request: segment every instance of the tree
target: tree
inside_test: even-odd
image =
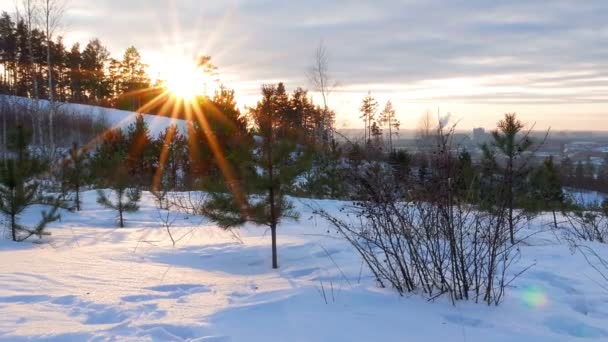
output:
[[[455,187],[454,191],[456,195],[460,197],[460,199],[466,202],[474,202],[479,199],[477,198],[478,190],[478,178],[479,176],[473,164],[471,155],[468,151],[464,150],[459,153],[456,165],[456,172],[457,176],[455,180]]]
[[[393,135],[398,135],[398,131],[400,126],[400,122],[396,118],[396,112],[393,106],[391,101],[387,101],[387,102],[383,110],[380,114],[380,122],[388,128],[389,148],[390,151],[393,151],[394,147],[393,146],[393,141],[392,139]]]
[[[563,157],[561,161],[559,166],[560,176],[565,185],[571,185],[575,178],[574,170],[574,166],[571,158],[570,158],[566,155],[567,156]]]
[[[146,89],[150,87],[150,80],[147,75],[146,72],[147,65],[142,62],[139,52],[133,45],[125,51],[122,62],[120,64],[119,85],[118,83],[119,95],[121,99],[119,107],[130,110],[136,110],[142,106],[142,94],[141,90]]]
[[[212,198],[206,206],[205,211],[210,218],[224,228],[236,227],[248,222],[270,227],[272,240],[272,268],[278,268],[277,244],[277,226],[285,218],[297,219],[298,215],[291,202],[287,200],[285,196],[297,177],[306,170],[308,159],[303,146],[297,144],[293,138],[294,132],[288,129],[282,120],[289,110],[289,102],[285,98],[284,86],[280,85],[265,85],[262,89],[262,98],[255,107],[250,108],[250,115],[253,119],[258,137],[257,144],[251,157],[252,165],[245,181],[248,185],[247,190],[253,194],[258,194],[258,198],[249,201],[248,197],[234,192],[238,187],[233,186],[231,192],[213,193]]]
[[[186,161],[188,158],[188,146],[185,136],[179,132],[178,128],[174,123],[165,129],[158,137],[154,143],[159,146],[155,150],[160,151],[159,164],[154,177],[152,190],[159,189],[166,187],[175,190],[179,188],[179,171],[186,171]]]
[[[54,151],[54,143],[53,123],[54,109],[53,105],[54,99],[53,72],[51,51],[52,45],[52,36],[59,25],[65,9],[65,5],[64,0],[43,0],[43,13],[45,24],[46,52],[48,87],[48,92],[49,100],[51,105],[49,109],[49,139],[51,151]]]
[[[46,170],[46,164],[28,152],[28,146],[31,139],[30,135],[23,126],[17,126],[10,140],[9,147],[14,156],[0,166],[0,212],[7,217],[13,241],[22,241],[34,235],[41,236],[45,234],[44,230],[46,225],[59,219],[58,208],[65,207],[61,197],[43,196],[41,189],[42,183],[36,178]],[[47,205],[51,209],[42,211],[40,220],[32,229],[19,224],[19,217],[25,209],[35,204]]]
[[[29,60],[29,64],[30,68],[29,73],[32,79],[34,99],[39,99],[39,92],[37,71],[35,65],[34,46],[33,41],[34,29],[37,24],[38,10],[39,10],[34,0],[22,0],[21,4],[26,32],[25,32],[27,44],[27,53]]]
[[[514,212],[516,205],[516,201],[517,191],[522,189],[522,182],[527,176],[529,172],[528,165],[529,158],[526,158],[526,153],[533,147],[533,142],[529,136],[529,131],[525,132],[523,130],[525,126],[517,119],[516,114],[505,114],[504,119],[499,122],[496,130],[492,131],[493,142],[482,145],[483,156],[487,163],[493,166],[492,172],[496,174],[500,177],[500,184],[496,194],[501,201],[503,201],[508,211],[508,224],[511,243],[515,244],[515,238],[514,234],[516,222],[516,218]]]
[[[372,124],[374,121],[376,113],[378,108],[378,104],[376,100],[372,97],[370,92],[363,100],[360,109],[361,117],[364,121],[364,126],[365,132],[364,139],[366,143],[371,141],[372,135]]]
[[[539,207],[539,209],[550,210],[553,214],[554,226],[557,230],[557,222],[556,211],[563,210],[565,199],[560,178],[559,172],[554,163],[552,156],[543,161],[542,165],[533,170],[531,176],[531,191],[529,198],[534,201],[533,205]]]
[[[370,128],[370,132],[372,140],[378,146],[380,146],[382,141],[382,134],[383,136],[382,130],[379,124],[375,121],[374,121],[371,126]]]
[[[79,43],[75,43],[67,54],[67,66],[69,70],[69,78],[70,100],[74,102],[79,102],[83,101],[82,90],[82,84],[81,65],[82,61]]]
[[[118,211],[118,220],[120,228],[124,228],[124,213],[134,212],[139,210],[138,202],[141,198],[141,189],[130,187],[130,179],[128,171],[124,164],[124,158],[120,155],[116,155],[109,161],[109,165],[113,166],[106,176],[105,184],[115,193],[115,203],[111,201],[103,189],[97,189],[97,203],[107,208]]]
[[[104,47],[99,39],[96,38],[89,41],[80,55],[80,61],[82,73],[81,76],[81,83],[80,85],[88,102],[91,103],[99,103],[109,92],[104,81],[105,76],[104,69],[107,60],[109,56],[108,50]]]
[[[15,88],[17,67],[16,63],[17,57],[17,40],[15,24],[7,12],[2,12],[0,19],[0,62],[3,67],[2,81],[4,90],[9,94],[14,92]]]
[[[329,74],[329,61],[328,52],[322,40],[315,51],[313,62],[307,74],[309,81],[312,85],[315,91],[321,94],[323,105],[319,129],[323,134],[323,141],[327,142],[333,137],[334,113],[329,109],[328,102],[329,95],[334,91],[338,83],[332,80]]]
[[[608,155],[607,155],[604,160],[598,171],[598,177],[599,189],[604,192],[608,192]]]
[[[89,178],[88,160],[88,156],[83,150],[79,149],[78,144],[74,142],[69,152],[68,158],[64,161],[64,179],[66,190],[72,191],[74,194],[74,204],[77,211],[81,211],[81,202],[80,195],[81,187],[86,183]]]
[[[576,164],[575,171],[575,182],[576,186],[580,188],[583,187],[586,182],[585,177],[585,168],[583,163],[580,159]]]
[[[138,187],[150,185],[159,156],[159,151],[155,150],[147,123],[145,121],[143,114],[139,113],[136,117],[134,122],[127,127],[126,138],[127,154],[125,160],[127,169],[132,180]]]

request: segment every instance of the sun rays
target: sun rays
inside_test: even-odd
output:
[[[224,178],[229,190],[245,211],[246,202],[234,168],[228,160],[210,124],[211,120],[227,123],[221,111],[213,105],[212,98],[222,83],[214,63],[223,56],[229,55],[237,43],[228,44],[222,39],[228,23],[235,12],[236,8],[232,6],[210,31],[197,22],[186,32],[178,25],[179,21],[174,18],[176,9],[174,3],[170,2],[165,13],[156,13],[160,22],[165,14],[172,22],[167,26],[157,26],[158,46],[148,56],[148,74],[156,78],[158,82],[149,88],[136,90],[119,96],[127,98],[130,96],[146,100],[140,102],[135,114],[153,114],[171,119],[160,151],[150,186],[151,191],[160,190],[170,152],[170,143],[178,133],[186,136],[191,160],[198,160],[204,144],[212,153],[214,161]],[[134,122],[134,114],[127,115],[83,146],[81,151],[93,151],[108,136],[110,131],[123,128],[128,123]],[[239,75],[240,66],[223,65],[221,70],[229,75]],[[144,146],[136,142],[129,150],[129,154],[137,154]],[[159,120],[146,118],[148,125],[157,125]],[[180,120],[186,120],[185,125],[176,125]],[[213,60],[205,55],[209,53],[213,56]],[[194,131],[194,127],[201,128]],[[195,135],[200,135],[197,140]]]
[[[183,100],[190,103],[200,96],[211,96],[215,91],[218,80],[214,78],[213,70],[208,67],[209,64],[200,64],[199,62],[189,60],[183,57],[176,57],[170,68],[166,75],[165,86],[172,96]]]

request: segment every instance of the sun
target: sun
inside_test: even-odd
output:
[[[173,67],[167,72],[166,79],[166,85],[167,89],[173,96],[187,100],[191,100],[202,94],[203,96],[204,88],[205,78],[202,72],[193,65],[178,65]]]
[[[215,89],[216,83],[212,76],[205,72],[204,68],[197,66],[194,61],[186,61],[181,58],[168,63],[170,67],[167,68],[164,76],[166,88],[173,96],[186,101],[191,101],[199,96],[212,94]]]

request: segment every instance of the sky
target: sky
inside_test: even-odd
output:
[[[241,106],[254,104],[261,84],[284,81],[289,90],[299,86],[311,88],[305,74],[313,60],[315,50],[321,41],[328,50],[330,75],[339,85],[330,97],[330,104],[337,112],[337,127],[357,128],[362,126],[358,111],[362,98],[369,92],[383,105],[388,100],[392,101],[404,128],[415,129],[423,112],[430,111],[450,116],[460,129],[494,126],[504,113],[515,112],[526,123],[539,129],[570,130],[608,130],[608,0],[521,0],[501,1],[479,0],[379,0],[371,1],[343,0],[326,1],[246,0],[203,1],[198,0],[67,0],[67,9],[59,32],[68,43],[78,41],[84,44],[92,37],[99,37],[117,59],[128,46],[135,45],[139,49],[153,76],[163,76],[177,64],[201,54],[210,55],[219,69],[219,79],[228,86],[235,89]],[[15,7],[15,0],[0,0],[0,8],[12,11]]]

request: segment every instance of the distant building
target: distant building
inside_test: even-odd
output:
[[[476,143],[483,143],[487,141],[487,135],[484,128],[474,128],[473,131],[473,141]]]

